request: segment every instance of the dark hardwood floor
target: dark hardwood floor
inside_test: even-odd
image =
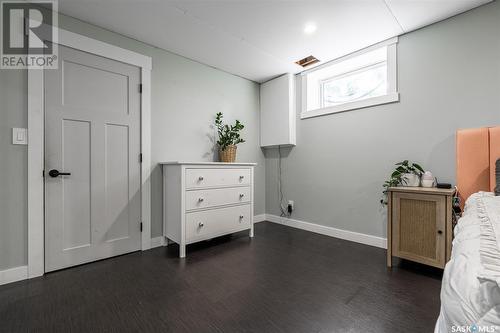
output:
[[[375,248],[269,223],[264,222],[256,225],[255,239],[249,240],[246,232],[190,246],[186,260],[177,259],[178,249],[176,245],[127,255],[48,274],[43,277],[0,287],[0,332],[283,332],[406,332],[431,333],[438,315],[441,272],[405,262],[389,271],[385,265],[385,250]]]

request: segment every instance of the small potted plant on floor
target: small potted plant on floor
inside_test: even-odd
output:
[[[420,186],[420,179],[425,170],[418,164],[405,160],[395,164],[396,168],[391,175],[390,179],[386,181],[383,186],[384,188],[383,194],[384,198],[380,201],[384,204],[388,203],[386,195],[389,187],[401,186],[405,186],[416,187]]]
[[[245,126],[238,120],[236,120],[234,125],[223,124],[223,115],[220,111],[216,115],[215,124],[217,128],[218,136],[217,144],[219,149],[219,155],[221,162],[227,162],[231,163],[236,161],[236,156],[237,144],[243,143],[246,141],[240,137],[240,132]]]

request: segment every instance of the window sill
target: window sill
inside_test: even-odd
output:
[[[309,111],[303,111],[301,114],[301,119],[305,119],[330,114],[342,112],[364,108],[391,103],[399,101],[399,93],[392,93],[387,95],[376,97],[371,98],[359,101],[347,103],[340,105],[333,106]]]

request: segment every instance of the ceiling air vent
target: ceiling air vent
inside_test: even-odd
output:
[[[316,63],[320,61],[319,60],[313,56],[311,56],[313,55],[309,56],[296,62],[295,63],[303,67],[307,67],[308,66]]]

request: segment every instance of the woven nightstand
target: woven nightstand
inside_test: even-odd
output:
[[[452,223],[452,201],[455,189],[446,189],[415,187],[391,187],[388,192],[387,263],[388,268],[392,266],[392,257],[398,257],[443,269],[451,254],[451,248],[453,228]]]

